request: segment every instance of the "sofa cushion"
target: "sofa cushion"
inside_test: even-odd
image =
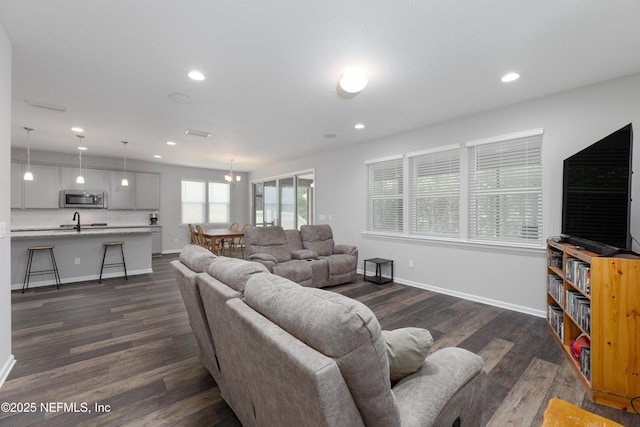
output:
[[[278,262],[285,262],[292,259],[287,236],[281,226],[273,226],[271,227],[250,227],[246,230],[244,235],[247,255],[249,256],[260,253],[264,253],[274,256]]]
[[[428,355],[433,345],[433,339],[429,331],[425,329],[413,327],[408,327],[389,331],[383,330],[382,334],[385,344],[386,352],[389,363],[390,375],[391,381],[399,381],[407,375],[417,371],[422,365],[425,359]]]
[[[367,426],[378,426],[383,427],[400,425],[400,417],[395,398],[390,388],[389,368],[379,324],[371,310],[359,302],[342,295],[320,289],[303,287],[273,275],[261,274],[250,277],[245,288],[245,302],[254,309],[292,335],[318,351],[332,358],[336,361]]]
[[[288,230],[284,230],[285,235],[286,235],[289,248],[292,251],[304,249],[300,233],[297,229],[290,229]]]
[[[224,283],[236,291],[242,292],[248,279],[254,274],[268,272],[267,268],[262,264],[255,262],[251,262],[236,258],[222,257],[216,257],[209,266],[208,273],[213,277]]]
[[[196,273],[206,272],[208,269],[210,264],[216,257],[212,252],[200,246],[191,244],[184,247],[180,254],[179,259],[183,264]]]
[[[320,225],[305,225],[301,226],[300,232],[304,248],[315,251],[320,256],[328,256],[333,254],[333,250],[335,243],[333,237],[332,230],[330,226],[326,224],[322,224]]]

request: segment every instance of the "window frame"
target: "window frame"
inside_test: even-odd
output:
[[[231,198],[230,183],[215,180],[201,179],[181,179],[181,224],[185,225],[190,223],[191,224],[207,225],[218,224],[226,224],[230,222]],[[204,185],[204,199],[201,203],[201,207],[202,221],[193,221],[185,220],[184,210],[185,198],[184,189],[185,183],[196,183]],[[229,189],[226,195],[226,203],[221,203],[226,205],[226,220],[211,222],[211,197],[210,193],[212,184],[218,185],[219,184],[226,185]]]
[[[536,250],[544,247],[543,234],[543,171],[542,154],[544,129],[540,128],[469,141],[463,143],[446,145],[425,150],[395,155],[383,158],[364,161],[366,168],[366,227],[362,235],[367,235],[414,240],[424,240],[457,243],[473,245],[505,246]],[[471,228],[475,224],[470,220],[473,213],[472,198],[475,194],[472,190],[471,159],[470,151],[473,147],[486,144],[497,143],[507,144],[524,138],[533,138],[538,140],[539,146],[536,166],[539,179],[535,189],[528,189],[529,194],[535,194],[537,202],[535,213],[536,227],[528,227],[522,231],[524,238],[517,239],[485,238],[476,234]],[[411,161],[414,157],[454,149],[459,149],[459,236],[450,236],[416,232],[413,222],[415,198],[420,193],[416,191]],[[373,229],[370,218],[372,214],[371,209],[369,191],[370,182],[369,171],[371,164],[398,158],[402,159],[402,173],[405,183],[401,198],[403,217],[402,227],[398,231],[380,230]]]

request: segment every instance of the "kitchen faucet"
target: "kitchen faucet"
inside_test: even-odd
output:
[[[77,210],[74,214],[73,219],[74,220],[76,220],[77,217],[77,224],[74,228],[75,230],[76,228],[79,233],[81,231],[80,218],[80,214]]]

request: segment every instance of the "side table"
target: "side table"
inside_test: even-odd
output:
[[[393,260],[386,259],[382,258],[372,258],[364,260],[364,280],[379,284],[389,283],[393,281],[394,274],[393,265]],[[371,276],[367,276],[367,263],[369,262],[375,264],[375,275]],[[390,277],[386,277],[382,275],[382,266],[386,264],[390,265]]]

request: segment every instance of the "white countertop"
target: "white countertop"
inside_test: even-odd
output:
[[[72,229],[63,228],[51,229],[52,228],[44,229],[12,230],[11,235],[11,239],[22,239],[46,237],[49,238],[54,237],[75,237],[96,236],[122,234],[137,234],[150,233],[156,228],[161,226],[132,226],[94,227],[86,226],[79,231]]]

